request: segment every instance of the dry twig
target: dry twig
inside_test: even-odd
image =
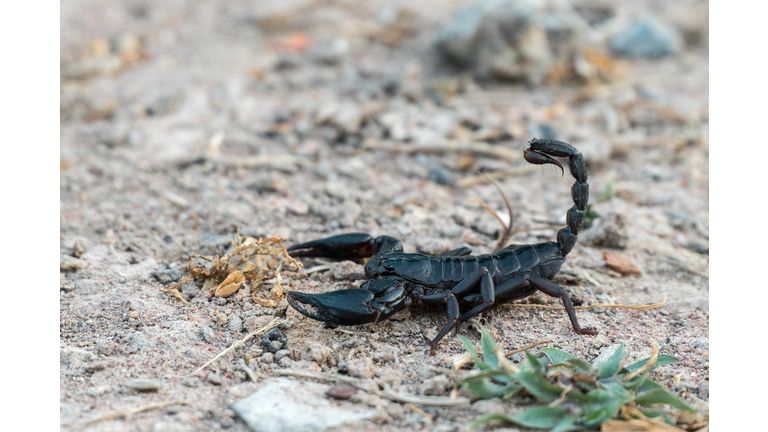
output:
[[[87,421],[84,425],[88,425],[103,421],[118,419],[123,417],[127,418],[134,414],[148,410],[162,408],[173,405],[187,405],[193,401],[187,399],[185,400],[175,400],[151,404],[129,409],[123,410],[113,413],[94,419]]]
[[[254,331],[250,333],[243,338],[235,342],[229,347],[220,353],[200,367],[191,373],[190,376],[195,374],[201,371],[216,360],[231,351],[245,343],[249,339],[254,336],[265,332],[282,324],[283,323],[289,321],[286,319],[275,319],[266,326],[260,329]]]
[[[459,397],[453,399],[449,397],[435,396],[428,396],[404,395],[385,390],[380,390],[374,385],[370,385],[350,377],[318,373],[305,371],[287,370],[276,370],[274,374],[282,376],[291,376],[316,379],[325,381],[340,382],[347,384],[376,395],[396,402],[418,404],[430,406],[467,406],[471,403],[467,398]]]
[[[599,304],[584,306],[578,306],[574,308],[578,310],[605,307],[619,309],[629,309],[643,311],[661,307],[665,305],[667,298],[666,293],[662,293],[663,297],[662,301],[657,303],[642,305],[627,305]],[[560,310],[565,310],[565,307],[531,304],[507,304],[508,306],[517,307],[539,308],[543,309]]]

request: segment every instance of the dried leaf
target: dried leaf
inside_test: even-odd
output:
[[[233,294],[238,290],[245,280],[244,274],[240,271],[234,271],[216,288],[215,295],[217,297],[227,297]]]

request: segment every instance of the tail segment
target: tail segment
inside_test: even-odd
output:
[[[567,226],[559,231],[557,235],[557,241],[563,256],[567,255],[576,243],[578,234],[585,217],[589,194],[589,186],[587,182],[588,175],[583,156],[576,148],[564,142],[552,139],[535,139],[529,140],[529,145],[525,150],[525,159],[531,164],[553,164],[563,169],[562,165],[550,156],[569,158],[569,168],[572,175],[576,180],[571,190],[574,206],[567,212]]]

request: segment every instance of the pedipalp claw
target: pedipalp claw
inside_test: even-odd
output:
[[[370,323],[375,320],[377,313],[369,305],[374,299],[373,292],[363,289],[345,289],[321,294],[310,294],[293,291],[287,292],[287,300],[292,307],[307,317],[324,322],[329,322],[341,325],[356,325]]]
[[[294,257],[315,257],[328,258],[339,261],[344,260],[351,260],[371,257],[374,253],[374,241],[370,234],[364,233],[348,233],[329,237],[289,246],[286,250]]]

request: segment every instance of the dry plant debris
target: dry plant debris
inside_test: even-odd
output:
[[[238,230],[233,241],[236,250],[222,256],[207,256],[196,254],[189,257],[187,267],[190,275],[179,283],[168,288],[161,288],[162,292],[169,293],[184,303],[189,304],[179,293],[178,288],[185,283],[192,281],[197,281],[203,283],[203,290],[212,292],[217,297],[228,297],[235,293],[247,282],[253,287],[254,291],[252,295],[254,302],[267,307],[277,307],[277,301],[285,295],[282,289],[280,272],[286,262],[290,269],[295,271],[300,269],[304,266],[289,255],[282,240],[279,236],[263,239],[256,239],[240,235]],[[268,298],[255,295],[255,290],[263,280],[275,279],[275,283]],[[213,263],[210,267],[197,259]],[[267,262],[264,257],[274,257]]]

